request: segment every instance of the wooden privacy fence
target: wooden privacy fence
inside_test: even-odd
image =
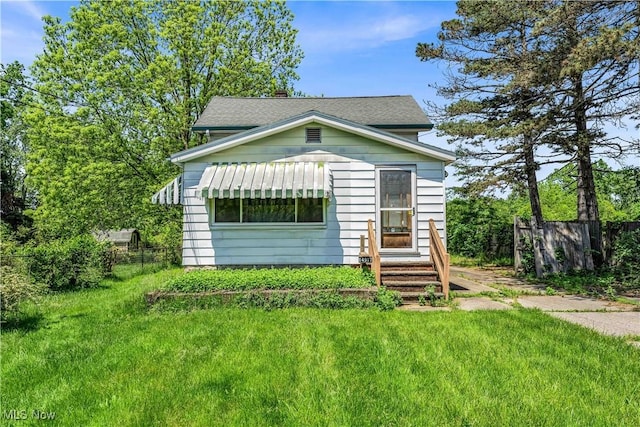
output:
[[[515,217],[514,222],[514,261],[516,272],[535,272],[538,278],[549,273],[565,273],[572,270],[594,270],[594,255],[598,255],[600,260],[606,265],[611,263],[615,244],[621,233],[633,231],[640,228],[640,222],[608,222],[602,227],[595,227],[589,222],[545,222],[541,225],[535,226],[535,220],[528,221]],[[602,253],[595,253],[591,242],[596,242],[601,245]],[[602,230],[598,235],[593,235],[593,230]]]
[[[545,274],[554,273],[565,273],[571,270],[593,270],[594,266],[590,240],[589,227],[587,223],[569,222],[545,222],[539,226],[533,221],[529,222],[519,218],[514,219],[514,261],[516,271],[523,272],[535,271],[537,277],[541,277]]]

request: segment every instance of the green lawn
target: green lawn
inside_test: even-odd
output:
[[[41,305],[42,318],[33,318],[16,329],[4,326],[1,339],[1,405],[3,418],[10,410],[27,411],[27,422],[0,420],[1,425],[203,425],[342,425],[351,426],[376,425],[550,425],[590,425],[640,426],[640,351],[617,339],[602,336],[535,311],[414,313],[397,311],[288,309],[269,311],[231,308],[175,313],[145,310],[141,294],[182,273],[176,269],[123,280],[106,281],[104,288],[48,296]],[[32,410],[55,412],[55,422],[43,422],[32,419]]]

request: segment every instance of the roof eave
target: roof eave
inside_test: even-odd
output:
[[[417,131],[432,130],[434,126],[432,123],[426,123],[422,124],[369,124],[368,126],[380,129],[389,130],[413,130]]]
[[[432,123],[422,123],[420,124],[369,124],[366,126],[387,130],[413,130],[417,131],[432,130],[434,126]],[[243,131],[259,127],[259,125],[232,125],[219,126],[199,125],[195,125],[190,129],[194,132],[219,131]]]
[[[252,128],[243,132],[176,153],[171,156],[171,162],[178,164],[221,151],[300,126],[310,123],[315,122],[347,131],[414,152],[441,160],[447,164],[455,161],[455,154],[447,150],[403,138],[369,126],[363,125],[315,111],[311,111],[281,121],[260,127]]]
[[[254,125],[232,126],[215,126],[197,125],[199,126],[194,125],[191,129],[192,131],[197,133],[201,132],[212,131],[243,131],[251,129],[260,126]]]

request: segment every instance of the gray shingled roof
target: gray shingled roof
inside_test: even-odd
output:
[[[398,96],[356,97],[326,98],[257,98],[213,97],[206,108],[193,127],[194,131],[210,129],[246,129],[272,123],[313,110],[361,124],[376,127],[391,128],[396,127],[426,130],[432,127],[428,118],[411,95]]]

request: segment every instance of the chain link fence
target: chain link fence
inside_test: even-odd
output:
[[[175,265],[180,265],[181,261],[181,248],[161,247],[140,247],[140,249],[127,251],[114,248],[112,251],[111,268],[113,274],[117,275],[124,273],[130,275],[152,272]]]
[[[113,248],[110,253],[110,257],[105,266],[108,274],[118,277],[131,277],[138,274],[154,272],[174,265],[178,267],[181,263],[181,248],[161,247],[143,247],[134,251],[127,251]],[[8,267],[19,272],[24,275],[30,280],[32,279],[31,264],[31,259],[32,255],[25,253],[0,254],[0,266],[4,267]]]

